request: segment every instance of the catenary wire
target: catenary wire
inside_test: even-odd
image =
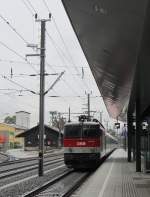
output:
[[[46,30],[46,32],[50,40],[53,41],[53,45],[54,45],[57,52],[58,54],[58,50],[56,48],[56,44],[54,40],[52,38]],[[34,7],[29,0],[28,1],[28,2],[34,11],[36,14],[37,12]],[[62,40],[63,40],[63,44],[65,45],[65,44],[62,36],[57,26],[57,31],[58,30]],[[47,6],[48,9],[48,7],[46,3],[44,0],[45,6]],[[64,56],[64,54],[60,48],[59,46],[59,51],[60,49],[63,54]],[[68,50],[67,47],[65,46],[66,48],[66,50]],[[54,23],[57,25],[56,22]],[[51,11],[49,10],[48,10],[49,12]],[[69,52],[70,51],[68,51],[68,52]],[[60,57],[60,54],[59,55]],[[65,58],[66,58],[66,57],[65,56]],[[68,59],[68,61],[69,61],[69,60]]]
[[[8,59],[1,59],[0,57],[0,62],[4,62],[13,64],[17,64],[15,63],[20,64],[20,63],[23,64],[29,64],[27,62],[14,60]],[[62,68],[66,67],[66,65],[58,66],[59,65],[49,64],[50,67],[55,67]],[[39,66],[39,63],[35,63],[31,62],[30,64],[34,65]],[[81,66],[83,67],[79,67],[79,68],[90,69],[86,66]]]
[[[38,94],[38,93],[32,90],[27,88],[16,82],[10,79],[4,75],[1,75],[2,78],[18,86],[19,87],[23,88],[23,89],[28,91],[34,94]]]
[[[57,45],[51,36],[50,36],[50,34],[47,32],[48,37],[52,43],[59,57],[60,57],[61,60],[62,60],[62,62],[64,62],[64,59],[62,57],[59,51],[58,52]],[[68,68],[68,66],[65,67]],[[49,66],[49,64],[47,64]],[[67,85],[68,86],[68,85]],[[83,89],[83,88],[82,89]],[[83,90],[84,91],[84,90]],[[77,94],[78,94],[78,93]]]
[[[79,73],[78,68],[75,64],[73,59],[69,51],[67,46],[61,33],[56,22],[54,17],[52,15],[52,19],[56,28],[57,31],[61,39],[65,49],[68,54],[69,57],[72,64],[77,72],[78,73]],[[50,10],[47,3],[46,4],[46,0],[43,0],[43,2],[45,6],[48,11],[49,13],[50,11]],[[86,88],[90,90],[88,86],[84,80],[83,81],[83,82]]]
[[[53,21],[56,29],[61,39],[65,49],[68,54],[68,55],[70,59],[70,61],[74,67],[77,72],[78,73],[79,73],[78,68],[75,64],[71,55],[68,49],[68,47],[67,47],[62,35],[59,29],[54,17],[52,16]],[[50,11],[50,10],[48,6],[48,5],[45,0],[43,0],[43,2],[45,6],[48,11],[49,13]],[[90,90],[88,86],[83,79],[83,83],[88,90]],[[50,39],[50,34],[49,37]],[[60,47],[59,48],[60,50]]]
[[[13,49],[12,49],[6,45],[6,44],[1,41],[0,40],[0,44],[4,47],[8,49],[8,50],[12,52],[20,58],[24,60],[24,61],[28,63],[28,65],[30,65],[35,72],[36,70],[37,74],[38,72],[30,62],[24,57]]]
[[[31,9],[28,5],[25,0],[22,0],[23,3],[32,16],[34,16],[34,15]]]
[[[34,7],[30,1],[28,0],[26,0],[34,12],[36,13],[36,11]]]
[[[10,25],[10,22],[6,19],[5,18],[5,17],[0,14],[0,18],[14,31],[25,44],[29,44],[28,43],[24,37],[16,30],[17,29],[13,27],[11,23]]]
[[[32,8],[36,14],[37,12],[34,7],[29,0],[28,1],[28,2],[30,5],[30,7],[32,7]],[[68,86],[68,84],[64,79],[63,81],[69,88],[69,89],[73,90],[72,89],[70,86],[69,84]],[[34,15],[33,14],[33,16],[34,16]],[[69,60],[68,59],[68,61],[69,61]],[[53,70],[54,70],[54,69],[53,68]]]
[[[34,11],[36,14],[37,12],[34,7],[29,0],[28,1],[28,2]],[[71,88],[71,91],[72,89],[70,86],[69,84],[68,86],[68,84],[63,78],[64,83],[69,87],[69,90]],[[56,72],[54,69],[53,70]],[[49,36],[50,36],[50,35],[49,34]],[[48,65],[48,64],[47,63],[47,65]]]

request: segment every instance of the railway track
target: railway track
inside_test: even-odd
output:
[[[38,169],[38,164],[26,164],[28,165],[17,167],[15,167],[13,168],[0,171],[0,179],[2,179],[17,175],[23,173],[28,172],[33,170]],[[56,158],[52,160],[44,162],[44,167],[55,164],[60,163],[62,163],[64,159],[62,158],[64,157],[59,157],[61,158]]]
[[[21,196],[24,197],[32,197],[34,196],[39,197],[44,196],[42,197],[51,196],[67,197],[69,196],[80,186],[91,173],[89,172],[76,172],[73,170],[71,170],[66,172],[62,174],[61,174],[53,179],[47,182],[41,186],[36,188],[33,190]]]
[[[1,163],[0,162],[0,167],[3,166],[7,166],[19,163],[29,162],[30,161],[34,161],[38,160],[38,157],[32,157],[28,158],[20,159],[12,161],[8,161],[8,160]],[[63,153],[56,153],[54,154],[50,153],[45,155],[44,154],[44,158],[55,157],[56,156],[63,155]]]
[[[21,196],[28,191],[30,191],[48,181],[53,179],[55,177],[67,171],[67,172],[71,170],[67,169],[65,165],[63,164],[59,164],[55,165],[50,168],[45,169],[44,176],[39,178],[36,170],[35,173],[32,173],[25,177],[24,177],[21,175],[18,176],[14,179],[7,179],[1,184],[0,185],[0,196],[3,197],[9,196],[10,197],[19,196],[17,197]]]
[[[78,187],[82,186],[81,185],[91,173],[92,172],[75,171],[71,169],[66,168],[66,167],[63,162],[61,163],[54,164],[52,166],[44,168],[44,176],[40,177],[38,177],[37,170],[38,169],[24,173],[11,177],[12,178],[1,179],[0,183],[0,191],[1,197],[10,196],[8,197],[21,196],[23,197],[28,196],[42,196],[44,197],[49,196],[53,197],[55,196],[62,197],[66,197],[72,195]],[[102,163],[106,159],[103,159]]]
[[[23,167],[25,166],[25,167],[30,165],[34,165],[38,163],[38,158],[34,159],[31,159],[23,161],[11,163],[10,165],[6,164],[8,165],[0,165],[0,167],[1,171],[0,172],[6,171],[8,170],[8,171],[12,169]],[[44,158],[44,162],[51,161],[55,159],[63,158],[63,155],[58,155],[54,156],[49,156]]]
[[[0,153],[0,164],[4,162],[7,162],[9,158],[8,157],[6,154],[2,153]]]
[[[60,175],[49,181],[29,192],[21,196],[24,197],[34,197],[32,196],[40,197],[53,196],[64,197],[68,197],[72,194],[73,194],[76,189],[81,186],[84,181],[90,176],[92,172],[81,172],[72,170],[68,174],[67,172],[64,174]],[[111,151],[101,159],[101,165],[106,159],[113,151]]]

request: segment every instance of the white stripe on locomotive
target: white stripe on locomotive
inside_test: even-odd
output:
[[[64,153],[100,153],[100,147],[89,147],[91,148],[87,147],[65,147],[64,149]]]

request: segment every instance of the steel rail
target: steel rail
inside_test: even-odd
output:
[[[34,165],[33,167],[33,164],[29,166],[32,166],[32,167],[29,168],[28,166],[27,169],[21,169],[23,170],[13,172],[6,174],[2,173],[4,174],[0,175],[0,179],[2,179],[6,178],[20,174],[34,170],[38,168],[38,164]],[[43,165],[45,166],[54,165],[52,164],[61,163],[63,160],[64,159],[60,160],[60,158],[58,162],[58,160],[56,161],[48,162],[45,164]],[[22,168],[26,168],[27,167],[24,167]]]
[[[22,195],[22,197],[31,197],[37,195],[48,188],[49,187],[56,183],[57,182],[64,178],[70,174],[74,172],[74,170],[70,170],[66,172],[61,174],[60,175],[45,183],[41,186],[39,187],[37,187],[33,190]]]
[[[40,186],[29,192],[21,196],[24,197],[29,197],[38,196],[38,193],[40,197],[40,194],[48,189],[56,183],[60,181],[64,178],[68,176],[70,173],[69,174],[65,174],[64,176],[62,175],[61,177],[61,175],[53,179],[48,182],[47,182],[41,186]],[[69,188],[68,187],[67,191],[60,195],[62,197],[69,197],[76,189],[80,187],[85,180],[90,176],[92,172],[90,171],[89,173],[89,171],[85,174],[83,174],[79,180]],[[100,166],[103,163],[114,150],[112,150],[109,152],[101,158]],[[70,171],[72,172],[72,173],[76,171],[74,170]]]
[[[61,197],[68,197],[76,191],[76,189],[78,189],[83,183],[92,173],[91,172],[87,172],[87,174],[86,174],[81,177],[82,178],[78,180],[74,185],[69,188],[68,189],[66,192],[61,195]],[[112,150],[109,152],[101,158],[100,166],[102,163],[104,163],[104,162],[109,156],[110,155],[111,155],[114,150]],[[96,169],[93,171],[94,172]]]
[[[29,161],[38,160],[38,155],[37,157],[33,157],[20,159],[12,161],[8,161],[0,163],[0,166],[12,165],[18,163],[28,162]],[[63,153],[55,154],[49,154],[47,153],[44,157],[44,158],[53,157],[61,155],[63,155]]]
[[[87,172],[86,174],[81,177],[81,179],[80,179],[71,187],[63,194],[62,193],[61,197],[69,197],[75,190],[76,192],[76,188],[77,190],[83,183],[91,174],[91,172]]]
[[[22,166],[15,167],[8,169],[0,170],[0,174],[12,171],[24,168],[29,167],[35,165],[37,165],[37,163],[33,163],[31,164],[26,164]],[[62,160],[63,162],[63,157],[62,156],[60,157],[54,158],[53,160],[51,159],[44,162],[46,166],[47,163],[49,163],[53,162],[57,160],[58,161],[60,161],[60,158],[61,160],[62,158],[61,162]]]
[[[0,155],[2,155],[2,160],[0,160],[0,164],[4,162],[7,162],[9,158],[8,157],[7,155],[1,152],[0,151]],[[3,160],[3,158],[4,158],[4,159]],[[6,158],[6,159],[5,160],[5,158]]]

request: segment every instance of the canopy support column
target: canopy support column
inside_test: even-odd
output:
[[[133,120],[132,114],[129,110],[127,115],[128,127],[128,136],[127,134],[128,140],[128,162],[131,162],[131,157],[132,143],[132,126],[133,128],[132,123],[132,118]]]

